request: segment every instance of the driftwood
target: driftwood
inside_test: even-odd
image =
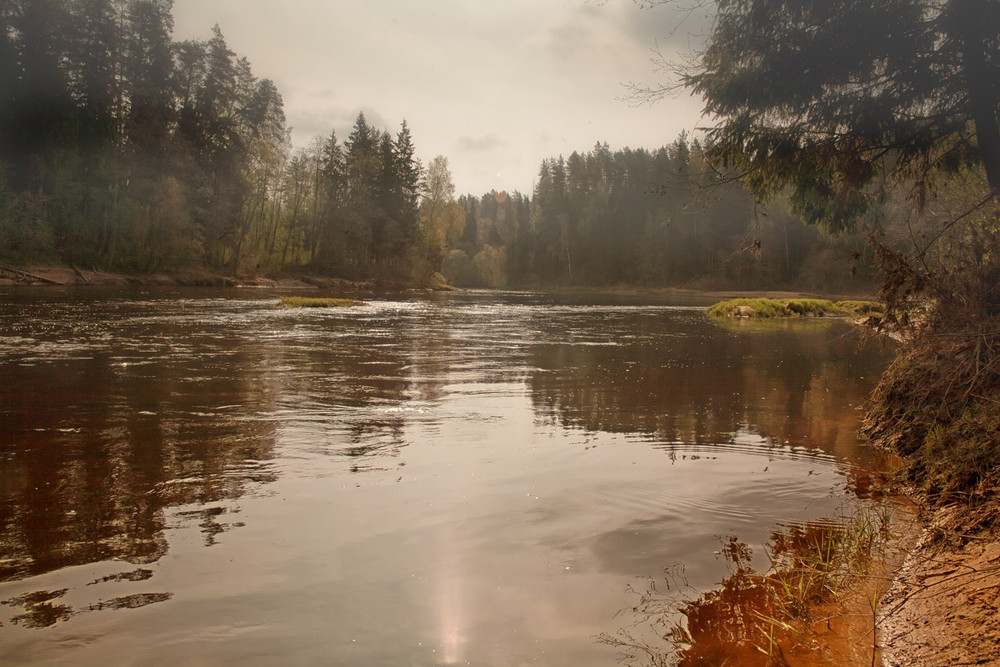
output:
[[[85,284],[90,284],[90,280],[85,276],[75,264],[70,264],[71,268],[72,268],[79,278],[83,280]]]
[[[0,277],[4,277],[16,280],[29,280],[41,282],[49,284],[60,285],[63,283],[30,273],[21,269],[7,265],[0,264]]]

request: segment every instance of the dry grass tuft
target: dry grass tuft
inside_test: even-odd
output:
[[[940,330],[924,333],[903,350],[883,376],[873,395],[873,404],[862,424],[862,434],[873,443],[896,452],[908,459],[908,480],[926,494],[933,506],[959,502],[972,506],[993,497],[997,479],[996,469],[1000,458],[1000,329],[995,322],[982,326],[976,328]]]

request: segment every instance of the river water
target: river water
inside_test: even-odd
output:
[[[141,291],[127,293],[10,289],[0,300],[0,663],[98,665],[613,665],[626,659],[594,638],[634,622],[627,613],[643,583],[680,570],[690,590],[709,590],[727,574],[719,543],[730,536],[760,546],[776,528],[838,515],[856,503],[877,460],[854,436],[861,406],[887,361],[886,352],[862,346],[844,323],[825,321],[744,331],[717,326],[703,317],[703,303],[523,293],[465,292],[407,299],[379,299],[348,309],[281,309],[273,292]]]

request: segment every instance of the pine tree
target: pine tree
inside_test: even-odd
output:
[[[46,168],[54,166],[54,153],[60,145],[73,145],[75,136],[74,118],[76,114],[70,91],[67,73],[63,67],[66,57],[66,48],[71,42],[71,20],[66,3],[59,0],[35,0],[22,4],[21,11],[10,14],[9,25],[16,35],[11,43],[16,54],[14,60],[19,66],[10,96],[11,107],[8,127],[4,131],[11,147],[12,171],[17,189],[51,190],[54,177]]]
[[[129,0],[126,12],[126,34],[123,63],[123,69],[129,109],[127,128],[129,140],[134,149],[144,160],[155,159],[167,150],[176,115],[173,92],[174,68],[171,34],[173,29],[172,0]]]

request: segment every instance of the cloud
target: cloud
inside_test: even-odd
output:
[[[176,39],[207,38],[212,24],[218,21],[231,48],[249,59],[257,76],[274,79],[282,95],[295,146],[304,146],[334,129],[341,140],[346,139],[361,109],[372,126],[395,133],[404,117],[410,126],[419,158],[426,164],[435,154],[447,155],[459,192],[488,192],[491,188],[529,191],[542,158],[590,149],[598,140],[617,146],[656,147],[671,142],[681,129],[691,129],[698,116],[692,104],[669,101],[670,109],[630,108],[623,83],[635,81],[652,85],[658,80],[649,59],[657,38],[670,40],[669,29],[678,16],[667,4],[642,11],[633,0],[497,0],[488,3],[463,0],[337,0],[287,0],[279,7],[271,0],[175,0]]]
[[[715,13],[713,4],[700,2],[699,0],[681,0],[641,8],[637,11],[628,12],[625,16],[624,28],[636,41],[649,47],[656,45],[666,53],[691,54],[702,48],[712,28]]]
[[[561,70],[571,72],[573,76],[598,74],[602,76],[619,74],[630,64],[634,64],[634,58],[639,49],[635,39],[623,29],[623,8],[618,5],[605,5],[583,4],[560,16],[558,22],[548,28],[538,45],[542,58],[558,65]]]
[[[369,106],[345,106],[316,104],[309,106],[294,106],[288,116],[288,124],[292,127],[293,143],[298,146],[305,146],[315,137],[328,138],[331,131],[335,131],[339,141],[344,142],[353,128],[359,113],[363,112],[369,125],[380,130],[388,130],[393,136],[398,129],[399,123],[390,121],[375,109]]]
[[[459,150],[468,153],[478,153],[496,150],[505,144],[497,134],[490,134],[485,136],[475,137],[464,136],[459,138],[456,143]]]

